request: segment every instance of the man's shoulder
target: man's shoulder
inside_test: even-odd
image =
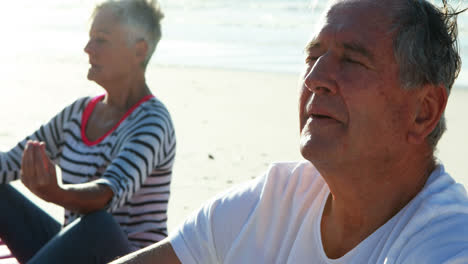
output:
[[[234,187],[216,196],[206,203],[203,207],[190,217],[178,231],[171,236],[171,241],[178,252],[187,252],[186,247],[198,247],[208,244],[216,245],[216,254],[220,259],[224,259],[233,252],[242,252],[248,254],[239,258],[244,259],[249,254],[258,254],[255,244],[259,241],[265,241],[266,245],[286,238],[295,236],[291,230],[297,230],[304,223],[309,223],[310,214],[304,212],[312,210],[312,205],[320,191],[326,185],[313,182],[320,178],[315,168],[308,162],[276,162],[271,164],[263,175]],[[206,254],[206,246],[192,252],[201,252],[200,259],[204,258]]]
[[[304,160],[300,161],[282,161],[272,162],[269,167],[271,170],[272,168],[279,169],[288,170],[301,169],[299,168],[306,169],[310,169],[314,168],[315,169],[312,164],[308,161]]]
[[[320,175],[316,168],[308,161],[288,161],[284,162],[277,162],[271,163],[266,173],[266,177],[276,179],[281,179],[290,180],[293,178],[303,178],[301,177],[316,178],[320,176]]]
[[[407,209],[411,214],[412,222],[417,222],[417,226],[413,227],[425,228],[428,226],[432,226],[436,223],[444,223],[448,225],[450,224],[445,222],[448,218],[455,217],[466,220],[468,225],[468,198],[464,186],[458,183],[447,173],[442,165],[439,165],[434,171],[429,178],[424,188],[414,199],[410,204]]]
[[[291,187],[296,186],[294,192],[310,191],[309,188],[316,187],[321,187],[325,183],[317,169],[308,161],[297,161],[293,162],[276,162],[271,164],[265,176],[264,183],[264,190],[273,189],[277,192],[280,191],[292,191]],[[289,187],[286,190],[285,187]]]
[[[468,263],[468,215],[466,203],[458,206],[460,208],[464,207],[466,209],[458,210],[453,210],[453,208],[444,212],[443,207],[435,207],[433,213],[432,218],[424,224],[411,236],[403,246],[399,255],[401,256],[401,263]],[[436,210],[440,210],[440,214],[436,214]]]
[[[442,165],[439,165],[430,176],[426,185],[420,194],[421,198],[421,204],[419,207],[419,214],[427,214],[429,222],[435,219],[449,215],[457,215],[463,217],[468,217],[468,197],[465,189],[463,185],[457,182],[447,173]]]
[[[408,207],[404,209],[405,216],[400,219],[402,222],[406,222],[405,227],[399,236],[399,242],[396,248],[400,248],[398,255],[399,255],[403,263],[444,263],[457,255],[464,258],[468,257],[468,198],[463,185],[456,183],[450,175],[444,171],[443,166],[439,166],[430,177],[425,187],[421,192]]]
[[[233,187],[220,193],[214,197],[206,204],[211,208],[217,207],[216,210],[224,213],[224,208],[229,211],[245,210],[249,211],[254,207],[267,202],[268,204],[274,199],[279,199],[288,193],[294,193],[294,195],[301,195],[301,193],[309,193],[311,188],[316,180],[320,178],[317,171],[310,162],[300,161],[292,162],[275,162],[270,165],[264,174],[256,178]]]
[[[289,161],[285,162],[272,162],[263,174],[251,180],[235,186],[216,195],[212,200],[217,200],[229,197],[241,197],[245,195],[254,195],[258,200],[266,188],[267,190],[269,185],[284,185],[289,184],[293,181],[298,181],[302,178],[316,178],[319,174],[310,162],[304,161]]]

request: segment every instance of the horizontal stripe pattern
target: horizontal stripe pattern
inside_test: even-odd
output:
[[[99,183],[108,185],[114,191],[114,196],[108,206],[108,211],[113,214],[135,248],[141,248],[158,241],[167,236],[167,205],[170,193],[170,185],[175,154],[175,133],[170,116],[165,106],[158,99],[153,98],[143,103],[130,114],[116,129],[97,145],[91,146],[84,144],[81,135],[81,119],[83,111],[91,98],[87,97],[78,100],[64,109],[50,121],[9,151],[0,154],[0,183],[5,183],[18,178],[22,154],[26,141],[30,139],[45,141],[48,155],[62,169],[62,181],[67,184],[82,183],[94,180]],[[69,223],[81,215],[65,210],[65,224]]]

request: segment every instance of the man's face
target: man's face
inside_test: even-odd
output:
[[[134,62],[135,58],[135,52],[128,40],[128,33],[127,28],[119,23],[111,10],[105,8],[98,12],[93,21],[90,31],[90,38],[84,50],[88,55],[91,66],[88,72],[88,79],[95,81],[99,84],[103,84],[107,82],[117,81],[128,76],[129,72],[136,66]]]
[[[324,22],[318,33],[306,47],[306,68],[300,94],[300,111],[301,151],[303,156],[320,168],[350,168],[368,162],[384,162],[395,157],[407,141],[408,127],[412,118],[411,114],[416,106],[410,92],[401,89],[398,76],[398,68],[393,53],[393,35],[390,31],[390,22],[383,9],[368,3],[374,1],[348,1],[335,5],[330,9]]]

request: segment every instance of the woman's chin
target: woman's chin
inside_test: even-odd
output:
[[[93,81],[99,84],[99,81],[103,78],[100,78],[99,74],[98,74],[90,69],[88,72],[87,77],[88,80]]]

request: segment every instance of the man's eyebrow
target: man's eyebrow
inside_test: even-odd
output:
[[[343,43],[343,48],[354,53],[357,53],[365,57],[371,61],[372,62],[374,61],[374,57],[372,53],[366,48],[361,44],[357,42],[347,42]],[[321,42],[317,39],[313,39],[308,43],[304,49],[304,51],[307,55],[311,50],[322,47],[321,46]]]
[[[374,61],[374,58],[371,52],[362,45],[358,43],[354,42],[348,42],[343,44],[344,49],[352,52],[357,53],[367,58],[371,61]]]

